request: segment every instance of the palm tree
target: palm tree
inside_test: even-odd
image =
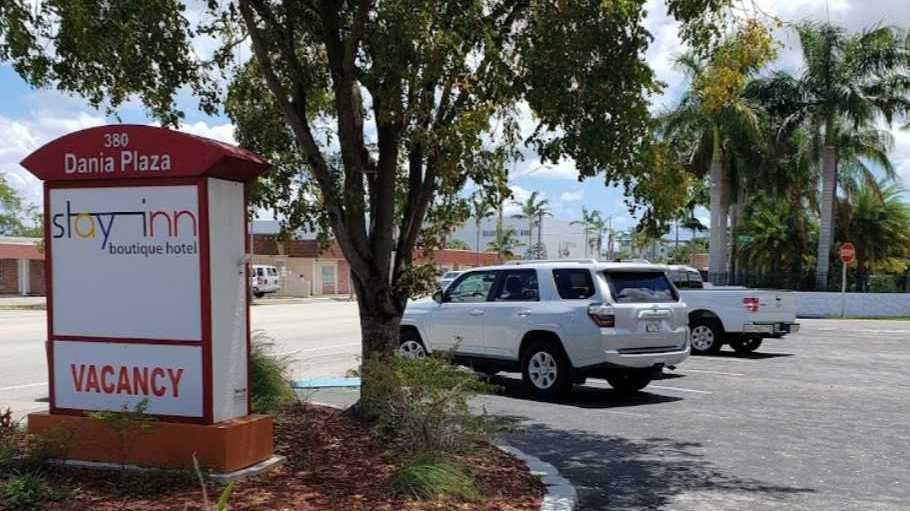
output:
[[[901,194],[905,191],[898,186],[885,180],[879,180],[874,187],[862,182],[856,189],[851,196],[840,201],[838,210],[839,218],[843,225],[838,234],[840,241],[852,241],[856,247],[857,275],[856,284],[857,290],[866,290],[869,271],[871,267],[897,259],[906,260],[910,255],[910,207],[901,200]]]
[[[515,258],[514,250],[525,245],[517,240],[515,229],[511,228],[502,228],[501,224],[497,227],[495,239],[488,244],[488,249],[496,252],[499,256],[500,260]]]
[[[540,221],[543,215],[550,214],[548,209],[549,201],[546,199],[538,199],[539,192],[535,191],[523,202],[512,201],[521,207],[521,213],[513,215],[514,218],[524,218],[528,219],[529,225],[528,252],[528,259],[534,257],[533,236],[533,228],[535,224],[535,220]]]
[[[591,227],[595,220],[595,218],[600,216],[600,212],[596,210],[588,210],[584,207],[582,207],[582,215],[580,220],[570,222],[570,225],[578,225],[582,226],[585,240],[584,244],[585,246],[585,257],[588,257],[589,245],[589,234],[591,231]]]
[[[481,223],[484,219],[493,215],[494,211],[492,205],[489,201],[484,199],[479,194],[475,194],[471,199],[471,208],[475,223],[475,232],[476,242],[474,247],[477,252],[476,257],[476,264],[480,266],[480,253],[482,250],[480,246]]]
[[[595,254],[595,258],[599,260],[602,258],[603,235],[607,228],[607,224],[598,211],[596,211],[590,225],[590,232],[593,236],[591,240],[592,244],[596,247]]]
[[[793,215],[791,202],[786,197],[761,193],[752,199],[746,208],[743,220],[736,233],[747,240],[742,243],[740,255],[743,262],[747,263],[749,268],[762,276],[760,281],[751,280],[750,285],[781,287],[785,282],[786,272],[781,271],[785,261],[791,261],[795,257],[804,257],[804,253],[799,252],[793,241],[792,219]]]
[[[726,284],[728,280],[728,222],[731,199],[731,169],[735,166],[737,146],[747,146],[760,138],[759,115],[754,104],[742,94],[732,94],[721,106],[708,102],[702,89],[695,87],[695,83],[703,83],[707,78],[710,65],[691,54],[686,54],[677,58],[676,65],[684,71],[693,84],[683,95],[676,109],[659,116],[659,133],[669,143],[683,154],[687,164],[699,175],[704,176],[707,171],[710,181],[710,199],[709,206],[711,217],[709,252],[710,281],[716,284]],[[744,69],[744,73],[751,73],[754,69]]]
[[[543,206],[538,212],[538,220],[537,224],[538,232],[538,240],[536,248],[537,259],[545,259],[547,256],[546,246],[542,241],[542,232],[543,218],[546,216],[552,216],[552,213],[547,206]]]
[[[799,77],[778,76],[778,79],[789,81],[796,94],[792,95],[794,111],[789,122],[807,124],[821,149],[821,181],[820,220],[816,274],[816,286],[821,289],[827,286],[834,221],[834,210],[839,162],[842,156],[837,126],[845,120],[857,128],[872,126],[880,118],[890,123],[895,115],[905,116],[910,110],[910,82],[906,79],[910,68],[910,48],[906,43],[906,33],[900,29],[884,26],[850,35],[842,28],[826,23],[806,23],[797,27],[805,67]]]

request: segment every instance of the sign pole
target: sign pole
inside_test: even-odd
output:
[[[841,300],[842,304],[841,317],[845,319],[846,305],[847,266],[855,260],[856,252],[855,246],[849,241],[842,244],[839,251],[840,259],[842,263],[842,281]]]
[[[841,317],[845,319],[846,301],[846,296],[847,274],[847,263],[842,263],[842,291],[841,289],[842,306]]]

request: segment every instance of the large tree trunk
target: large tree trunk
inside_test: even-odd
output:
[[[719,133],[715,129],[714,140],[714,148],[712,160],[710,166],[710,179],[711,183],[710,196],[710,208],[711,218],[709,250],[709,281],[716,285],[727,285],[727,261],[728,240],[727,225],[729,198],[729,192],[728,181],[724,175],[724,171],[720,156]]]
[[[403,310],[395,306],[396,298],[391,295],[389,286],[382,286],[379,282],[365,283],[358,275],[353,275],[352,280],[357,294],[362,344],[362,354],[363,360],[373,357],[381,357],[392,356],[398,348],[400,323]]]
[[[823,148],[822,161],[822,187],[820,205],[821,213],[817,256],[816,279],[816,288],[821,291],[828,287],[830,256],[833,238],[834,226],[834,207],[836,188],[836,152],[833,146],[827,145]]]

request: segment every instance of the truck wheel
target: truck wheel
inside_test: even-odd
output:
[[[653,369],[626,369],[624,370],[612,370],[606,377],[607,381],[613,389],[622,394],[633,394],[645,388],[651,381],[653,377]]]
[[[691,323],[690,330],[690,339],[691,353],[695,355],[710,354],[715,354],[719,352],[723,344],[721,338],[722,330],[718,322],[710,319],[696,319]]]
[[[734,341],[730,343],[732,348],[738,353],[743,354],[750,353],[756,350],[762,343],[762,338],[748,338]]]
[[[544,400],[552,400],[567,393],[571,388],[572,380],[570,363],[562,350],[550,343],[544,342],[534,342],[523,351],[521,359],[523,382],[530,393],[536,398]]]
[[[400,335],[398,355],[406,359],[417,359],[426,357],[426,350],[418,334],[412,331],[405,331]]]
[[[255,290],[253,294],[255,298],[260,299],[265,296],[265,293],[261,292],[255,292]]]

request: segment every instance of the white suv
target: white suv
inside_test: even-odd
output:
[[[646,387],[663,366],[674,367],[689,356],[687,308],[661,266],[635,263],[600,263],[593,260],[556,260],[552,261],[523,261],[499,266],[473,269],[462,274],[444,291],[437,292],[432,299],[409,303],[402,319],[399,352],[405,356],[422,356],[431,351],[449,351],[456,361],[488,374],[504,371],[521,371],[526,386],[536,397],[549,399],[569,390],[573,383],[583,383],[587,377],[604,378],[619,392],[634,392]]]

